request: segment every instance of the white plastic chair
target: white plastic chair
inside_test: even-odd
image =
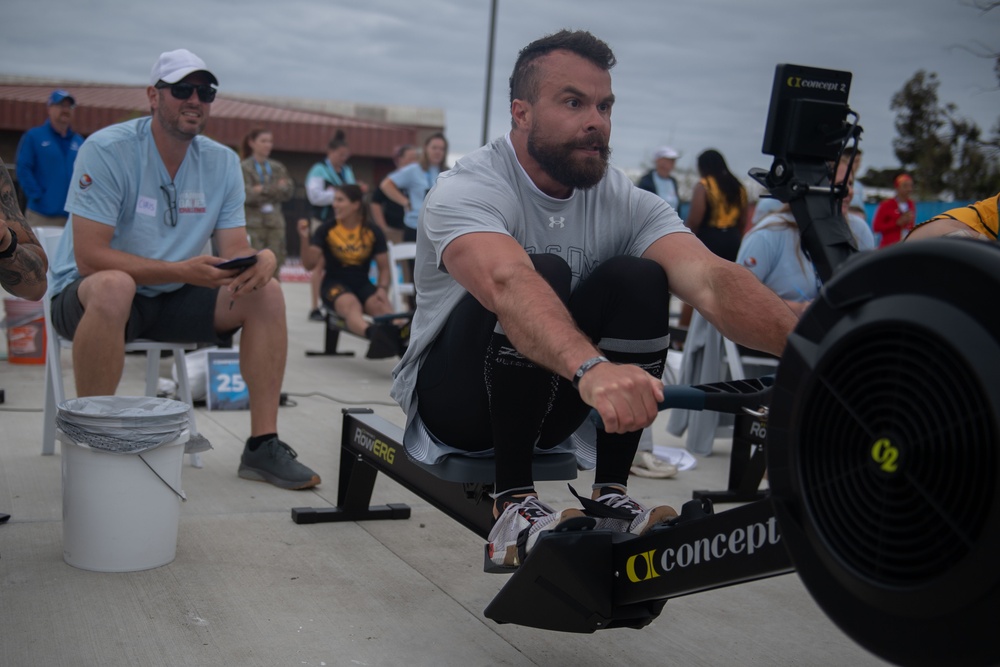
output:
[[[416,244],[412,242],[397,243],[387,242],[390,278],[389,293],[389,299],[394,311],[399,314],[410,310],[405,297],[415,295],[415,287],[413,282],[404,282],[403,262],[410,261],[415,258]]]
[[[62,338],[55,330],[50,320],[51,304],[51,295],[48,289],[43,298],[43,306],[47,341],[45,402],[43,420],[42,455],[51,455],[55,453],[55,424],[56,408],[66,399],[61,360],[61,350],[72,348],[72,341]],[[198,434],[186,363],[185,351],[196,349],[195,343],[171,343],[141,339],[126,344],[126,352],[142,351],[146,353],[146,378],[145,395],[157,396],[161,353],[171,350],[177,371],[178,393],[181,400],[189,405],[190,436],[193,441],[203,437]],[[38,227],[34,229],[49,260],[50,272],[48,278],[51,286],[51,265],[64,228],[54,227]],[[199,452],[190,452],[189,459],[193,467],[199,468],[203,466]]]

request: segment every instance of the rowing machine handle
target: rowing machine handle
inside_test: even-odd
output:
[[[757,378],[697,385],[672,385],[664,387],[664,399],[657,405],[660,411],[671,408],[675,408],[699,411],[707,410],[737,414],[746,409],[756,410],[769,403],[771,389],[774,383],[774,374]],[[591,420],[601,429],[603,424],[598,412],[594,409],[591,413]]]

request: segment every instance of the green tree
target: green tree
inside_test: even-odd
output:
[[[951,123],[953,152],[956,161],[955,168],[947,174],[945,180],[948,187],[958,199],[980,199],[1000,191],[1000,166],[995,158],[996,150],[989,147],[989,143],[982,140],[980,128],[973,122],[954,119]]]
[[[936,73],[919,70],[891,99],[890,109],[898,112],[895,124],[897,136],[893,141],[894,152],[904,169],[912,173],[918,196],[934,195],[945,188],[945,174],[951,169],[952,159],[950,142],[941,136],[955,108],[953,104],[940,106],[937,93],[939,85]]]
[[[953,103],[941,104],[937,96],[939,82],[936,73],[920,70],[892,97],[890,109],[898,112],[895,124],[897,136],[893,141],[894,152],[905,170],[912,173],[917,194],[922,197],[933,197],[943,191],[949,191],[960,199],[978,199],[990,196],[1000,189],[1000,121],[995,129],[993,137],[986,139],[978,125],[957,115],[957,108]],[[1000,77],[1000,55],[996,70]]]

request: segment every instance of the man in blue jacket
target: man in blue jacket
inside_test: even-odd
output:
[[[27,197],[26,220],[30,226],[65,226],[68,215],[64,208],[76,157],[84,138],[70,128],[76,101],[66,90],[54,90],[48,100],[48,118],[45,123],[29,130],[23,136],[18,147],[16,163],[17,178]]]

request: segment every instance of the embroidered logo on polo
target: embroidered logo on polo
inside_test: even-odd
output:
[[[84,173],[79,179],[78,184],[80,190],[85,190],[90,187],[93,183],[93,181],[89,174]]]

